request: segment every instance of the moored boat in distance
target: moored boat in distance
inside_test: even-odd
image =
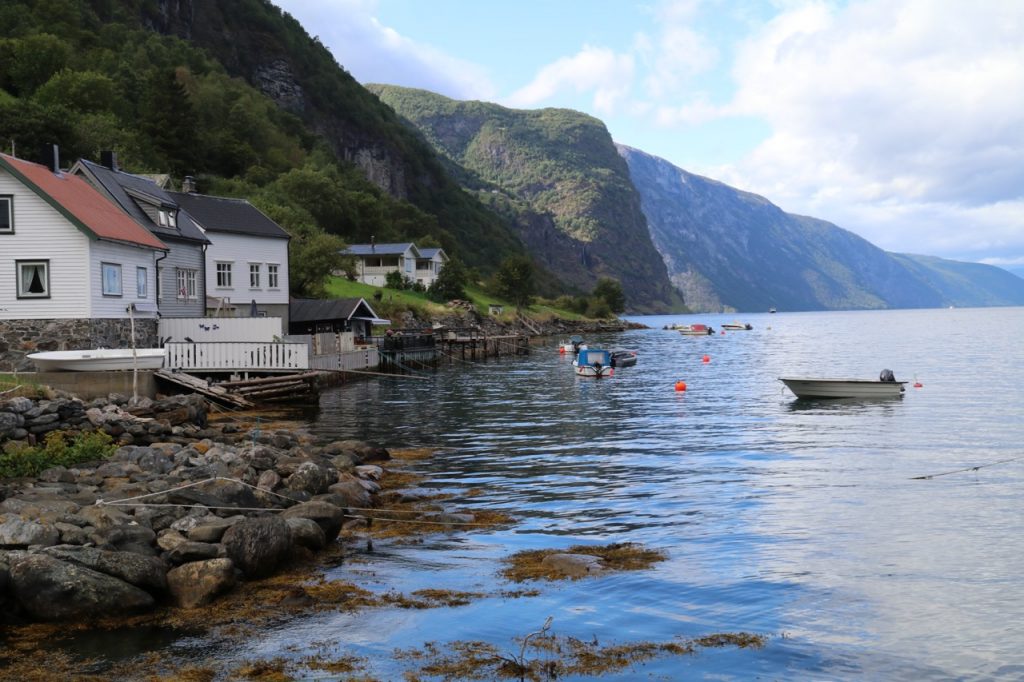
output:
[[[35,364],[38,371],[103,371],[141,369],[160,369],[163,365],[165,354],[164,348],[143,348],[134,350],[130,349],[101,349],[40,352],[26,355]]]
[[[895,398],[903,396],[905,381],[852,379],[838,378],[811,378],[783,377],[779,379],[797,398],[808,399],[836,399],[849,398],[862,399]]]
[[[727,330],[752,330],[753,326],[748,323],[744,323],[735,321],[728,323],[724,323],[721,325],[722,329]]]
[[[579,376],[599,378],[606,376],[611,376],[615,373],[611,360],[611,354],[608,350],[581,348],[573,362],[574,371]]]
[[[691,336],[699,336],[712,335],[716,332],[713,327],[707,325],[696,323],[698,324],[678,325],[673,325],[671,328],[684,335]]]
[[[634,366],[637,361],[637,351],[626,349],[613,349],[610,351],[611,357],[611,363],[612,367],[618,368]]]
[[[568,341],[562,341],[559,346],[559,350],[560,354],[568,354],[566,353],[576,354],[584,342],[583,338],[578,335],[572,335]]]

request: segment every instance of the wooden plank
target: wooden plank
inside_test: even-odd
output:
[[[171,383],[184,387],[220,402],[225,402],[240,407],[254,407],[253,403],[243,397],[229,392],[222,388],[215,386],[211,386],[208,382],[183,372],[171,372],[164,369],[156,371],[155,376]]]
[[[240,388],[252,386],[256,386],[294,380],[309,381],[315,380],[319,374],[316,370],[309,372],[284,374],[253,379],[221,382],[218,386],[229,388]]]

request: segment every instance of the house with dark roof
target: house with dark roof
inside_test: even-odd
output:
[[[119,208],[82,178],[60,169],[57,147],[51,148],[45,166],[0,153],[0,370],[29,369],[33,366],[24,355],[36,351],[107,347],[156,346],[156,268],[168,250],[164,242]]]
[[[160,314],[165,317],[204,317],[206,310],[206,276],[205,253],[211,242],[188,214],[165,189],[167,182],[166,178],[129,174],[118,168],[116,155],[112,152],[102,152],[100,164],[80,159],[72,168],[71,172],[82,177],[168,246],[167,255],[159,260],[156,273],[156,293]]]
[[[350,246],[341,253],[347,256],[353,256],[357,259],[356,270],[357,281],[380,287],[385,286],[388,273],[399,271],[407,281],[429,287],[436,279],[448,258],[442,248],[421,248],[412,243],[395,243],[371,244],[358,244]]]
[[[370,339],[373,324],[384,325],[390,324],[389,320],[381,319],[364,298],[324,299],[292,299],[289,320],[289,334],[296,335],[330,333],[343,334],[351,331],[356,337]]]
[[[234,307],[239,315],[281,317],[283,330],[288,328],[289,292],[288,250],[290,237],[280,226],[246,200],[210,196],[187,192],[167,192],[171,198],[184,209],[211,243],[205,253],[207,295],[221,308]],[[215,312],[208,304],[207,313]]]

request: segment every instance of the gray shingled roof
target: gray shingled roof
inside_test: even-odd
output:
[[[403,255],[411,246],[414,255],[421,253],[413,243],[407,242],[404,243],[360,244],[351,245],[341,253],[352,255]]]
[[[428,259],[432,259],[438,252],[442,252],[444,250],[440,248],[434,248],[418,248],[419,253],[422,258]]]
[[[198,223],[207,231],[232,233],[274,238],[290,239],[290,236],[281,227],[246,200],[211,196],[192,193],[171,192],[167,193],[191,214]]]
[[[365,313],[359,317],[378,318],[376,314],[365,300],[361,298],[346,298],[325,300],[315,299],[291,299],[289,309],[289,319],[290,323],[347,319],[352,319],[357,313],[360,306],[365,307]]]
[[[148,178],[109,168],[81,158],[80,162],[123,210],[159,238],[181,239],[208,245],[210,242],[186,212],[180,210],[177,215],[177,227],[161,226],[153,222],[139,206],[129,192],[139,195],[149,202],[170,207],[179,208],[179,204],[164,190]]]

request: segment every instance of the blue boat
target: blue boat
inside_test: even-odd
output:
[[[573,362],[574,371],[579,376],[599,378],[606,376],[612,376],[614,372],[611,355],[609,351],[601,349],[580,348],[576,357]]]

